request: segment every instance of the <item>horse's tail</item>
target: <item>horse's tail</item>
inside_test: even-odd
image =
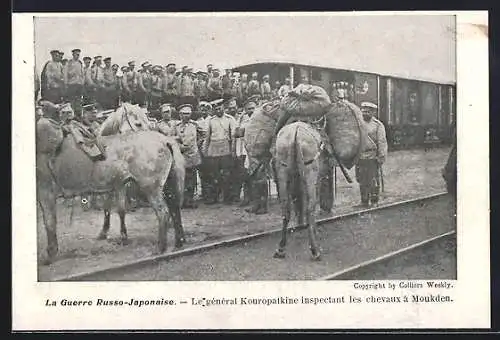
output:
[[[293,148],[295,157],[293,164],[295,164],[297,176],[297,183],[299,191],[303,197],[303,202],[308,200],[306,196],[308,192],[307,189],[306,172],[306,168],[305,170],[306,165],[304,159],[303,152],[299,142],[297,140],[298,133],[301,126],[297,126],[295,131],[293,143],[295,148]]]
[[[167,148],[169,149],[172,156],[172,160],[167,180],[164,184],[164,193],[167,194],[167,192],[171,195],[175,195],[180,204],[183,200],[184,191],[185,171],[185,161],[184,157],[181,152],[180,148],[177,142],[171,138],[167,138],[166,143]]]

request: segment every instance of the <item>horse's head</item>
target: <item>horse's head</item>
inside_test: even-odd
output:
[[[120,132],[123,133],[132,130],[132,131],[149,130],[150,128],[149,119],[148,119],[146,110],[136,105],[131,105],[126,103],[117,110],[123,110],[122,115],[122,122],[120,126]]]

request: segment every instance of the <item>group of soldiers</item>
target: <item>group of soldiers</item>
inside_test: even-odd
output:
[[[185,66],[178,72],[175,64],[170,63],[163,67],[145,61],[137,71],[133,60],[126,66],[113,65],[111,57],[94,56],[93,64],[89,56],[80,60],[81,49],[73,49],[71,61],[63,59],[64,53],[57,50],[51,51],[52,59],[46,63],[41,73],[40,82],[35,82],[35,102],[41,89],[41,99],[57,104],[63,102],[70,103],[78,119],[83,119],[85,108],[90,106],[104,110],[116,109],[122,102],[137,104],[147,109],[156,122],[154,128],[168,136],[173,136],[179,141],[186,163],[184,208],[196,208],[195,195],[198,177],[201,181],[202,199],[206,205],[221,201],[226,204],[251,205],[246,210],[251,213],[264,214],[268,212],[269,180],[274,177],[271,162],[262,167],[262,162],[248,157],[243,141],[245,127],[257,106],[264,101],[282,98],[293,88],[288,77],[283,84],[275,82],[272,86],[268,75],[264,75],[260,81],[257,71],[251,74],[251,79],[244,73],[239,78],[226,69],[223,75],[209,63],[205,71],[193,72],[192,68]],[[379,170],[387,155],[387,144],[384,125],[376,119],[377,105],[364,102],[361,106],[371,143],[364,151],[356,169],[356,177],[360,185],[361,200],[363,205],[377,204],[379,195]],[[348,100],[349,91],[338,91],[340,96],[334,100]]]

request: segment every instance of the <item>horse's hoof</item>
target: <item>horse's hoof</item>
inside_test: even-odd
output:
[[[312,261],[320,261],[321,259],[321,254],[318,250],[318,253],[317,251],[315,255],[314,252],[311,257]]]
[[[178,249],[182,248],[185,242],[185,240],[183,239],[178,241],[175,244],[175,248]]]
[[[282,259],[286,257],[286,253],[285,252],[281,250],[277,250],[277,252],[276,250],[273,256],[274,258],[278,258]]]

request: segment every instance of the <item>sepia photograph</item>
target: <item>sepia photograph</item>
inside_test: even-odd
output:
[[[174,317],[168,327],[243,326],[229,308],[253,306],[247,317],[262,320],[264,307],[277,318],[282,307],[299,308],[304,318],[294,324],[316,328],[335,322],[312,317],[312,308],[349,308],[340,314],[361,316],[382,307],[395,314],[407,307],[414,311],[390,321],[381,317],[365,322],[369,325],[416,325],[421,328],[440,321],[423,311],[444,314],[455,304],[466,304],[464,292],[472,265],[461,264],[465,258],[489,256],[485,222],[489,204],[481,190],[487,183],[488,151],[480,145],[487,136],[487,102],[472,106],[467,98],[485,99],[466,77],[481,76],[486,64],[477,63],[461,74],[459,64],[479,50],[460,48],[461,41],[481,41],[488,24],[463,27],[453,12],[342,13],[143,13],[33,14],[23,18],[32,25],[16,38],[26,47],[20,52],[18,94],[30,113],[17,123],[26,138],[14,154],[34,158],[22,168],[32,179],[17,180],[19,196],[26,184],[24,203],[32,204],[33,212],[17,213],[34,224],[23,223],[12,236],[20,243],[13,265],[39,293],[37,311],[112,308],[137,308],[126,316],[150,328],[154,320],[137,317],[143,308],[195,308],[202,314],[206,307],[221,308],[235,319],[204,317],[189,321],[187,309]],[[478,137],[473,144],[465,136],[465,129],[472,129],[471,114],[464,118],[462,107],[475,111]],[[477,304],[483,303],[489,278],[481,270]],[[461,168],[475,158],[475,186],[464,182],[473,171]],[[485,324],[484,312],[471,316],[470,324]],[[77,329],[89,327],[73,318],[64,326]],[[86,316],[101,326],[105,322],[100,312]],[[293,312],[271,327],[289,326]],[[456,325],[460,318],[450,314],[444,325]],[[109,317],[119,323],[118,316],[126,314],[124,309]],[[372,308],[359,313],[358,303]],[[59,330],[54,319],[46,327]],[[270,319],[249,327],[264,327]],[[476,236],[466,238],[475,227]],[[55,292],[61,283],[66,289]],[[477,205],[460,201],[467,198]]]
[[[411,16],[341,17],[215,17],[205,16],[157,18],[111,17],[34,17],[36,132],[39,280],[305,280],[326,277],[333,279],[456,279],[456,155],[455,148],[456,94],[456,23],[453,15]]]

